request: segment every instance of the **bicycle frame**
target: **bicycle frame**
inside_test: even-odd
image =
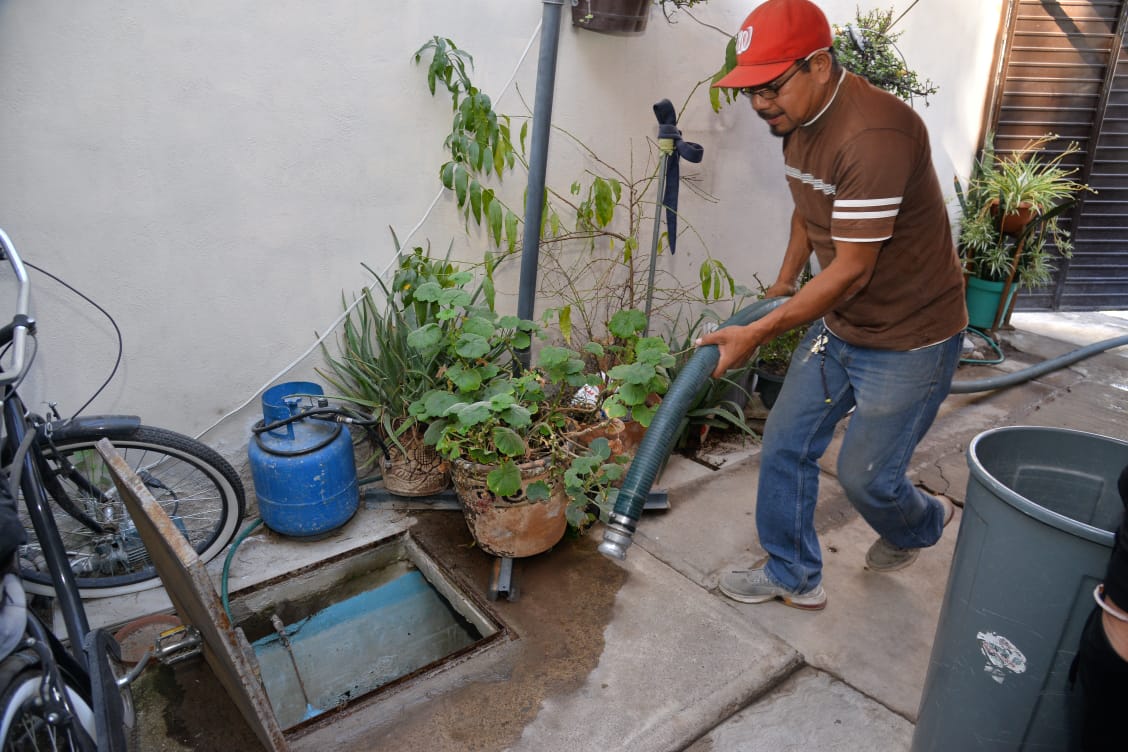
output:
[[[84,669],[88,669],[88,660],[82,648],[86,634],[91,630],[79,596],[74,574],[69,565],[54,518],[48,509],[49,501],[31,448],[22,457],[20,487],[37,537],[43,543],[44,555],[55,589],[59,607],[74,656]],[[14,272],[18,285],[16,316],[12,324],[12,361],[7,372],[0,373],[0,382],[3,386],[3,417],[6,440],[14,456],[25,441],[34,441],[34,436],[29,436],[25,409],[15,390],[15,382],[22,377],[25,369],[26,337],[35,325],[29,316],[30,285],[26,271],[7,234],[0,229],[0,247]]]
[[[46,676],[41,701],[61,703],[60,709],[73,718],[74,708],[70,707],[60,672],[60,665],[90,687],[96,739],[91,739],[99,750],[125,750],[126,744],[121,724],[124,710],[118,683],[110,670],[106,656],[118,657],[116,645],[104,630],[91,630],[54,516],[49,510],[50,499],[40,469],[43,464],[40,448],[36,446],[38,429],[15,389],[26,369],[26,343],[29,333],[34,332],[34,323],[28,315],[29,283],[23,265],[8,236],[0,229],[0,250],[12,268],[18,282],[17,311],[12,323],[4,327],[4,341],[10,336],[12,357],[7,371],[0,370],[0,388],[2,392],[3,448],[14,466],[10,472],[19,474],[19,488],[12,488],[13,496],[22,493],[26,510],[42,549],[69,643],[69,649],[65,648],[45,624],[29,610],[25,645],[37,653]],[[58,690],[58,696],[48,693],[48,685]]]
[[[23,375],[25,364],[27,334],[33,323],[28,316],[30,293],[30,285],[25,268],[6,233],[0,228],[0,248],[9,262],[16,279],[18,287],[16,305],[16,314],[13,320],[12,344],[13,358],[7,374],[0,374],[0,386],[15,382]]]
[[[53,582],[59,607],[70,644],[81,647],[90,628],[79,594],[74,574],[62,545],[55,519],[49,510],[49,502],[34,454],[37,450],[33,446],[24,455],[21,466],[20,486],[28,513],[39,541]],[[29,437],[23,406],[13,388],[9,386],[5,388],[3,411],[6,440],[11,448],[17,449]],[[89,668],[85,653],[75,648],[74,655],[84,669]]]

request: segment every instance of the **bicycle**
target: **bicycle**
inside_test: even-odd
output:
[[[101,597],[125,594],[152,587],[157,576],[93,444],[107,436],[173,519],[204,562],[214,558],[234,538],[245,512],[245,494],[239,475],[224,458],[205,444],[170,430],[143,425],[137,416],[114,415],[62,418],[53,403],[46,418],[28,411],[16,391],[21,377],[14,378],[5,394],[4,440],[0,447],[0,464],[17,466],[23,452],[32,458],[44,487],[82,597]],[[38,535],[25,512],[24,526],[36,533],[20,551],[20,570],[30,592],[52,596],[54,587]],[[27,327],[4,326],[0,346],[6,346],[17,329],[34,339],[35,323],[29,319]],[[10,241],[4,235],[5,251],[12,251]],[[18,427],[23,425],[22,440],[17,439]],[[16,315],[26,317],[26,309]]]
[[[129,685],[152,656],[172,661],[198,650],[198,640],[189,628],[154,648],[130,673],[124,673],[116,641],[104,629],[90,629],[82,602],[83,595],[125,593],[151,586],[156,573],[93,443],[104,436],[110,439],[204,559],[216,555],[233,537],[244,515],[244,489],[234,469],[209,447],[174,432],[143,426],[135,416],[60,417],[53,405],[50,420],[29,413],[17,392],[35,356],[27,357],[29,340],[34,342],[36,326],[28,314],[29,284],[24,265],[7,235],[0,229],[0,257],[9,262],[18,284],[15,317],[0,329],[0,355],[11,353],[10,364],[0,371],[0,386],[3,390],[3,434],[0,449],[0,523],[0,749],[33,749],[126,750],[125,731],[132,718]],[[69,644],[64,646],[26,602],[26,591],[51,595],[57,603]]]

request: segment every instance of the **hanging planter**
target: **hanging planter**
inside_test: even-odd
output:
[[[652,0],[576,0],[571,7],[573,26],[600,32],[623,33],[639,33],[645,30],[650,13]]]

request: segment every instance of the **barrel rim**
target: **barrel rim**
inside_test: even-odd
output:
[[[1096,433],[1074,429],[1040,426],[1006,426],[987,430],[977,435],[968,446],[967,460],[972,476],[984,485],[997,497],[1008,505],[1032,518],[1059,530],[1110,548],[1114,542],[1114,533],[1074,519],[1037,504],[1018,493],[993,476],[984,466],[979,456],[979,447],[982,442],[996,440],[1007,433],[1035,431],[1071,437],[1097,440],[1118,444],[1128,452],[1128,442]]]

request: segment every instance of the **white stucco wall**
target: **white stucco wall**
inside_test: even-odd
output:
[[[60,276],[102,304],[120,324],[126,342],[122,370],[89,411],[140,413],[147,422],[194,434],[237,459],[258,416],[258,390],[288,368],[284,379],[311,377],[316,358],[301,358],[341,313],[341,298],[370,281],[360,262],[383,270],[393,261],[389,225],[403,237],[426,216],[411,245],[429,241],[442,251],[453,238],[460,257],[479,258],[484,245],[465,233],[447,196],[430,212],[450,116],[449,101],[430,98],[410,54],[433,35],[450,37],[475,57],[475,80],[506,112],[521,114],[534,97],[542,4],[537,0],[337,0],[272,3],[152,0],[0,2],[0,103],[3,107],[0,159],[0,222],[27,260]],[[668,25],[656,9],[643,35],[609,36],[572,28],[566,4],[560,39],[553,122],[580,137],[614,165],[640,170],[656,125],[650,106],[665,96],[680,107],[694,84],[718,68],[726,38],[683,15]],[[684,167],[717,202],[703,202],[684,190],[682,212],[712,253],[750,285],[754,271],[770,282],[782,250],[790,205],[780,171],[779,145],[741,102],[714,115],[702,88],[692,99],[680,123],[686,139],[706,147],[702,165]],[[920,2],[901,23],[901,47],[912,67],[941,87],[922,112],[931,129],[938,172],[945,187],[971,163],[1002,0]],[[52,398],[67,415],[91,395],[112,366],[113,336],[103,317],[73,295],[33,270],[33,305],[40,324],[40,348],[25,394],[33,404]],[[734,32],[754,2],[713,0],[693,12],[702,21]],[[552,138],[548,183],[566,188],[582,165],[560,137]],[[705,252],[701,242],[687,234],[665,268],[692,279]],[[832,22],[852,21],[856,0],[827,0],[822,4]],[[523,178],[506,184],[519,197]]]

